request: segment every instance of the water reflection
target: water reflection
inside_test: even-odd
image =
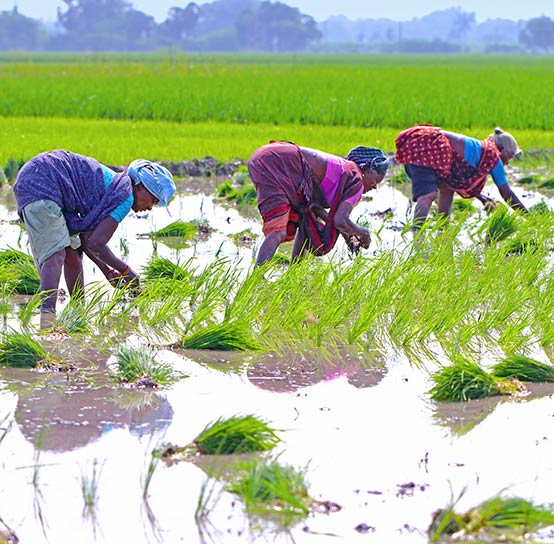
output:
[[[261,356],[250,365],[247,370],[247,376],[254,385],[262,389],[274,392],[294,392],[302,388],[344,377],[349,384],[357,388],[363,388],[375,386],[382,380],[387,371],[383,360],[378,356],[363,356],[345,351],[334,354],[330,353],[290,353],[282,355],[269,355]]]
[[[433,409],[433,417],[436,423],[449,429],[452,434],[456,436],[462,436],[468,433],[472,430],[493,413],[497,406],[505,402],[518,402],[522,403],[554,394],[554,384],[550,383],[526,383],[525,385],[528,390],[528,395],[523,397],[513,396],[502,396],[498,395],[481,399],[475,399],[464,402],[438,402],[432,401]]]
[[[68,380],[66,374],[50,374],[41,377],[39,381],[25,385],[15,380],[8,385],[9,389],[18,395],[15,420],[23,436],[37,448],[54,452],[64,452],[81,448],[97,440],[115,428],[127,428],[134,436],[155,435],[163,433],[173,419],[173,409],[163,394],[150,391],[124,389],[113,385],[97,384],[85,378]],[[16,372],[21,380],[23,372]],[[3,372],[4,378],[9,373]],[[27,376],[34,376],[28,371]]]

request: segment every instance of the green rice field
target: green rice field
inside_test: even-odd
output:
[[[107,162],[128,162],[139,152],[149,151],[149,156],[161,160],[178,160],[210,155],[220,160],[246,159],[254,148],[272,138],[288,139],[343,154],[352,146],[364,141],[392,152],[397,132],[415,123],[426,122],[485,138],[496,125],[513,132],[524,149],[554,148],[554,96],[554,61],[551,57],[377,56],[187,56],[57,55],[28,57],[14,54],[0,56],[0,134],[3,144],[0,153],[0,164],[11,158],[27,158],[39,151],[61,146],[97,156]]]

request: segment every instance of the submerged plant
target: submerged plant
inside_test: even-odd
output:
[[[222,323],[209,325],[192,333],[181,341],[181,347],[188,349],[197,349],[231,351],[240,351],[257,350],[262,349],[261,344],[255,339],[251,330],[246,323],[236,321],[223,321]]]
[[[522,355],[513,355],[505,358],[502,362],[497,364],[492,367],[492,374],[500,378],[515,378],[525,382],[554,382],[554,367],[540,362]]]
[[[234,416],[226,419],[222,418],[206,426],[193,442],[201,454],[236,454],[271,450],[280,442],[274,430],[270,428],[268,424],[252,415]]]
[[[238,495],[244,500],[248,513],[261,514],[279,513],[287,516],[304,516],[308,514],[314,501],[309,496],[305,476],[305,471],[300,471],[289,465],[283,465],[274,460],[255,458],[247,462],[241,463],[238,467],[240,471],[237,479],[226,486],[227,491]]]
[[[13,332],[2,334],[0,345],[0,366],[4,366],[20,368],[33,368],[42,363],[47,364],[50,360],[50,356],[44,347],[36,340],[26,333]]]
[[[166,385],[173,382],[177,378],[171,366],[167,364],[158,362],[147,348],[143,346],[136,347],[120,346],[115,354],[117,365],[117,377],[122,382],[136,386],[156,387],[160,385]]]
[[[522,498],[503,498],[498,496],[487,500],[463,514],[456,514],[452,505],[435,513],[429,531],[431,542],[443,541],[446,537],[449,541],[472,540],[480,537],[489,542],[509,542],[514,541],[521,542],[529,535],[554,524],[554,512],[552,506],[537,506]]]
[[[452,365],[444,368],[431,377],[435,384],[430,391],[430,394],[433,399],[439,401],[466,401],[471,399],[484,398],[494,395],[501,394],[511,394],[517,392],[518,388],[517,384],[504,380],[500,380],[484,371],[480,366],[475,363],[462,359]]]
[[[91,513],[97,505],[98,499],[98,488],[102,467],[98,468],[98,462],[95,458],[93,462],[92,472],[90,476],[81,471],[81,488],[84,504],[84,512]]]
[[[10,248],[0,252],[0,268],[6,270],[13,272],[14,278],[14,292],[22,294],[35,294],[39,292],[40,288],[40,278],[35,266],[33,258],[31,256],[14,249]]]

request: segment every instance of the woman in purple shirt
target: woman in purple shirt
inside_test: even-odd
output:
[[[138,276],[127,264],[114,255],[107,245],[122,218],[132,209],[136,212],[150,210],[156,203],[166,207],[176,188],[171,173],[160,165],[142,159],[134,160],[124,172],[116,174],[92,158],[62,150],[38,154],[25,164],[18,174],[14,187],[19,213],[25,224],[32,252],[40,277],[40,288],[43,296],[41,304],[41,324],[43,328],[51,324],[56,307],[57,291],[63,267],[67,286],[71,296],[78,295],[83,291],[83,272],[82,257],[84,253],[96,263],[113,286],[118,281],[138,285]]]

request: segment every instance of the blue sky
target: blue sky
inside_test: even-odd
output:
[[[475,12],[478,21],[498,17],[516,20],[527,19],[544,15],[554,19],[554,0],[503,0],[465,0],[461,3],[454,0],[391,0],[387,1],[367,0],[299,0],[283,0],[289,5],[297,7],[303,12],[313,16],[318,21],[323,20],[332,15],[344,15],[352,19],[387,17],[396,20],[408,20],[428,14],[432,11],[460,5],[465,11]],[[0,11],[10,10],[16,5],[21,13],[30,17],[48,20],[56,20],[57,7],[65,8],[62,0],[0,0]],[[131,0],[134,7],[153,16],[159,21],[165,18],[170,7],[174,6],[185,7],[189,0]],[[196,0],[198,4],[205,3],[201,0]]]

